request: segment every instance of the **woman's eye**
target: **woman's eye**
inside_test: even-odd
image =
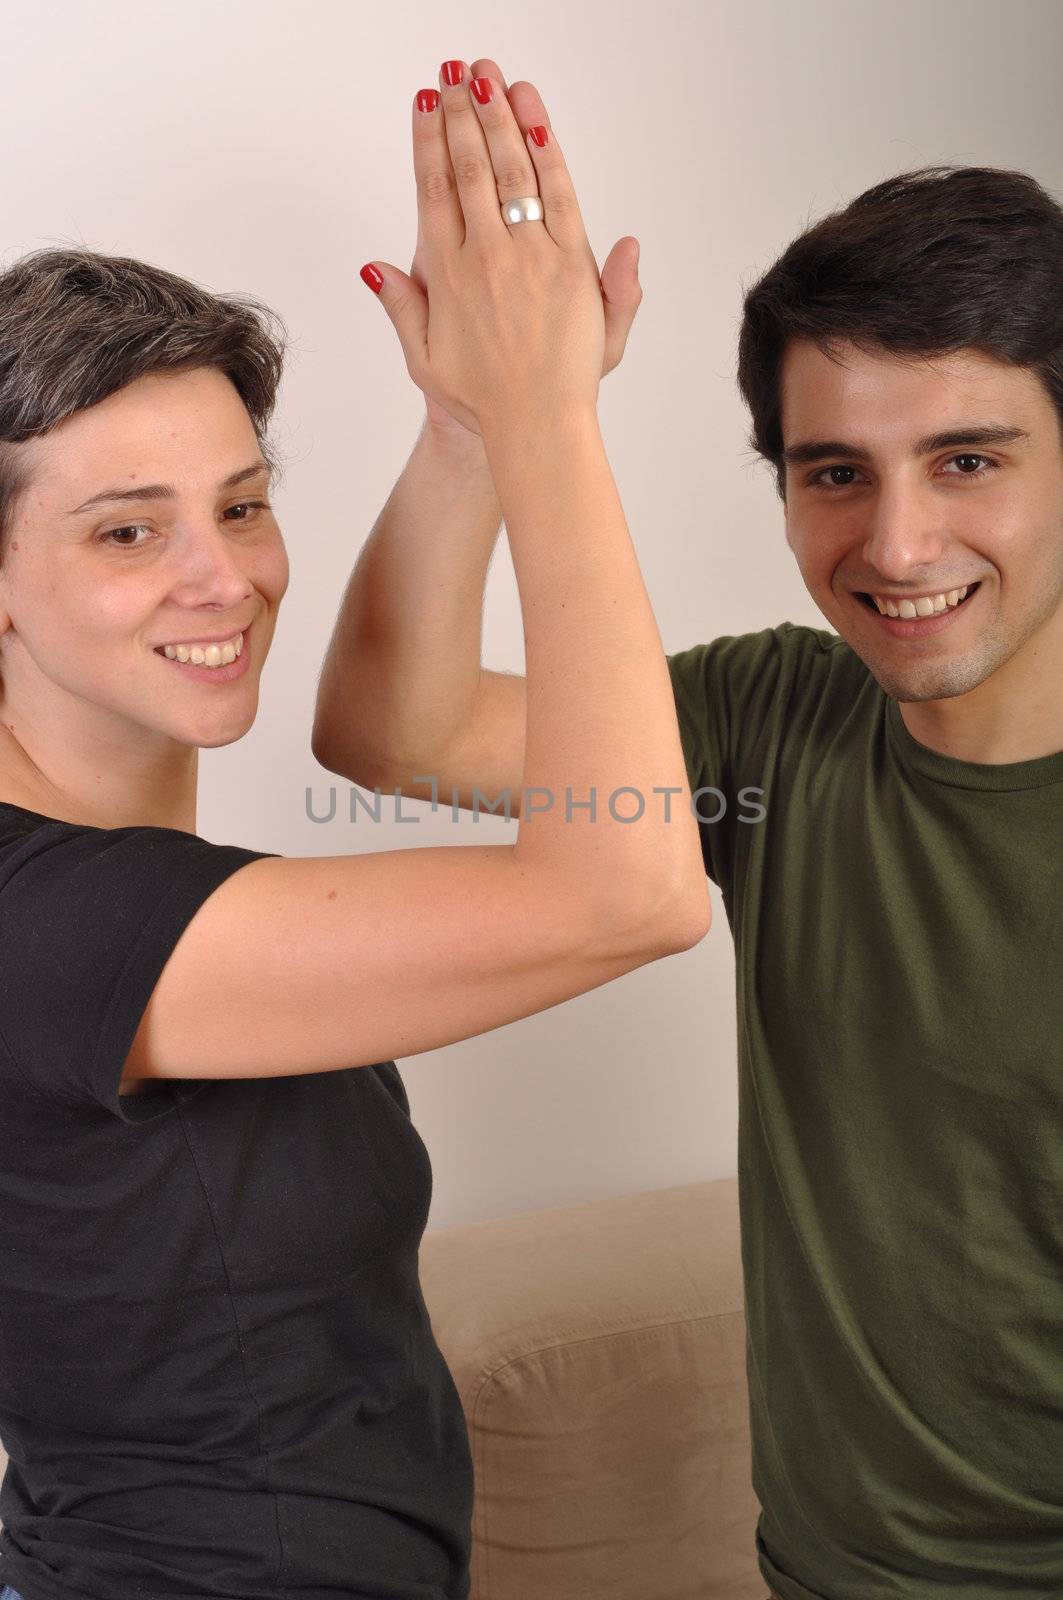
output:
[[[147,525],[136,524],[107,530],[100,536],[101,542],[115,541],[115,547],[131,549],[143,548],[142,543],[126,542],[116,536],[131,534],[146,529]],[[227,516],[234,512],[246,512],[250,514],[234,519],[240,523],[250,521],[254,510],[270,510],[270,503],[262,501],[239,502],[226,511]]]
[[[997,468],[998,463],[980,454],[966,452],[953,456],[946,464],[946,468],[958,463],[958,470],[945,472],[946,476],[980,477]],[[814,487],[828,490],[849,487],[855,480],[857,469],[846,465],[834,465],[819,470],[810,481]],[[825,475],[829,475],[829,481],[825,481]]]
[[[146,525],[128,525],[121,528],[106,530],[100,537],[101,542],[107,542],[115,540],[117,536],[137,532]],[[128,548],[137,548],[132,544],[127,544],[119,540],[119,547]]]
[[[231,511],[241,510],[252,511],[257,509],[266,510],[270,510],[270,503],[259,500],[239,503],[228,509]],[[237,520],[244,521],[250,520],[250,517],[243,517]]]

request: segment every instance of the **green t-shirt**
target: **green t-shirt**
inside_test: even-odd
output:
[[[863,663],[835,633],[786,623],[760,632],[719,638],[668,658],[691,787],[719,789],[698,800],[705,867],[721,890],[735,943],[739,1066],[739,1177],[754,1489],[762,1506],[756,1541],[761,1573],[782,1600],[1057,1600],[1063,1591],[1063,753],[1004,765],[968,764],[918,743]]]

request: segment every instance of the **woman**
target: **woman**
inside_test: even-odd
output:
[[[215,297],[144,263],[77,252],[39,252],[0,275],[0,1094],[5,1139],[0,1175],[0,1435],[11,1458],[0,1499],[0,1579],[26,1600],[195,1596],[445,1600],[467,1595],[472,1472],[462,1414],[417,1286],[417,1249],[428,1213],[431,1171],[394,1062],[547,1008],[702,938],[710,918],[667,669],[596,421],[604,338],[601,288],[563,159],[551,135],[523,136],[503,95],[470,98],[467,64],[450,62],[414,109],[424,291],[411,282],[388,303],[411,375],[431,401],[482,433],[507,524],[524,617],[529,695],[525,782],[558,798],[520,826],[516,843],[298,859],[203,840],[194,833],[198,749],[230,743],[248,731],[289,568],[269,497],[266,431],[282,360],[262,307]],[[514,173],[545,215],[504,221],[497,175]],[[622,785],[647,799],[639,822],[605,800]],[[654,786],[678,792],[667,821]]]

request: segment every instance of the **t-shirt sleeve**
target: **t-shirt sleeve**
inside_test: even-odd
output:
[[[241,866],[275,853],[213,843],[180,830],[149,826],[102,829],[56,821],[41,825],[0,852],[0,1073],[16,1073],[37,1093],[68,1106],[105,1111],[132,1122],[118,1092],[128,1052],[153,988],[182,932],[211,892]]]
[[[785,623],[756,632],[719,638],[667,656],[691,794],[699,824],[703,858],[708,876],[720,887],[729,905],[734,883],[736,853],[745,833],[765,816],[765,774],[770,771],[771,748],[792,684],[794,660],[806,637],[813,638],[813,630]]]

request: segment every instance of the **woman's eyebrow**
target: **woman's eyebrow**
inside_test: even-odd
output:
[[[972,425],[936,432],[915,442],[914,453],[921,456],[935,453],[942,449],[984,445],[989,446],[1030,439],[1030,435],[1024,429],[1000,425]],[[830,457],[843,457],[854,460],[867,461],[871,459],[871,452],[861,445],[837,440],[812,440],[801,442],[784,449],[784,460],[791,465],[806,464]]]
[[[70,512],[69,516],[76,516],[105,503],[141,500],[154,500],[176,497],[177,491],[172,485],[156,484],[122,488],[118,487],[104,489]],[[218,485],[219,491],[235,487],[261,474],[272,472],[267,462],[261,460],[245,468],[237,470]]]

